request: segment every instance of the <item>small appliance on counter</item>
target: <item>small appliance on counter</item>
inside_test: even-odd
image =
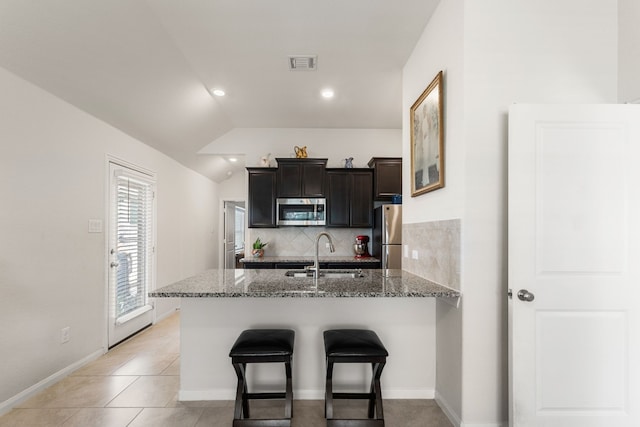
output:
[[[368,247],[369,237],[365,235],[357,235],[355,241],[354,248],[356,255],[354,257],[358,259],[363,258],[368,258],[372,256],[369,254]]]

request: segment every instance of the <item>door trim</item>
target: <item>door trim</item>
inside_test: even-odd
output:
[[[221,198],[219,202],[220,203],[219,208],[219,240],[220,248],[219,253],[218,268],[224,269],[225,263],[225,250],[224,252],[225,244],[225,202],[239,203],[243,203],[245,207],[245,221],[243,226],[245,231],[245,251],[247,247],[248,216],[247,203],[247,199],[233,199]],[[246,251],[245,254],[246,257]]]

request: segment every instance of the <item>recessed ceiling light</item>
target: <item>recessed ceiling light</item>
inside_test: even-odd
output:
[[[333,90],[331,89],[323,89],[321,93],[322,97],[329,99],[329,98],[333,98],[335,94]]]
[[[212,91],[213,95],[220,97],[225,96],[225,91],[221,89],[213,89]]]
[[[230,157],[228,160],[231,162],[237,162],[237,158],[233,157]]]

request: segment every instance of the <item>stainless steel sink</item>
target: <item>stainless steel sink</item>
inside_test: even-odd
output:
[[[285,276],[298,278],[302,278],[313,277],[313,273],[312,271],[302,270],[290,270],[285,273]]]
[[[320,271],[320,277],[331,278],[360,278],[365,276],[360,269],[345,269],[343,270],[330,270]]]
[[[325,270],[320,270],[320,278],[358,278],[365,277],[361,269],[327,269]],[[314,272],[309,270],[289,270],[284,274],[289,277],[304,278],[314,278]]]

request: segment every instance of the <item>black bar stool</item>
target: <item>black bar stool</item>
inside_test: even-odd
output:
[[[235,404],[233,427],[290,427],[291,423],[293,399],[292,384],[292,370],[291,366],[293,354],[295,331],[286,329],[250,329],[242,332],[234,344],[229,355],[232,361],[238,380]],[[246,363],[279,363],[284,363],[286,378],[286,391],[282,393],[249,393],[247,388],[246,371]],[[285,414],[283,419],[249,419],[249,399],[285,399]]]
[[[324,331],[324,341],[326,357],[326,366],[325,415],[328,427],[384,427],[383,403],[381,394],[380,377],[385,364],[388,353],[375,331],[360,329],[337,329]],[[332,383],[333,367],[334,363],[370,363],[372,367],[372,377],[369,393],[334,393]],[[369,399],[368,412],[368,419],[334,419],[333,404],[333,399]]]

